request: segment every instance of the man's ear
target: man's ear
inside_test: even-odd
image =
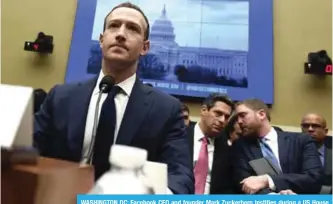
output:
[[[141,57],[142,56],[146,55],[149,51],[150,47],[150,42],[151,41],[147,40],[143,43],[143,47],[141,52],[140,53]]]
[[[100,47],[102,50],[103,38],[103,34],[101,33],[99,37],[99,41]]]
[[[328,128],[325,128],[325,133],[327,136],[328,132]]]
[[[267,115],[266,112],[262,109],[257,112],[257,113],[260,119],[262,120],[266,117],[267,119]]]

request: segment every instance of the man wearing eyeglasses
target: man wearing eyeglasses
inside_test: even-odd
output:
[[[317,114],[313,113],[308,113],[310,114],[307,114],[302,118],[301,125],[302,132],[306,133],[313,137],[315,139],[321,163],[324,168],[324,176],[323,185],[321,191],[322,194],[329,194],[332,190],[332,144],[326,143],[325,145],[325,141],[327,138],[328,129],[326,126],[326,119],[321,116]]]

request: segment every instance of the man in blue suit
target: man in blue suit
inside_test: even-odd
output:
[[[262,101],[255,99],[249,99],[236,104],[236,112],[238,116],[238,122],[242,130],[242,137],[234,142],[234,165],[236,180],[240,188],[244,193],[251,194],[262,193],[260,194],[277,193],[282,193],[287,190],[297,194],[312,194],[319,193],[321,187],[323,170],[319,158],[318,152],[313,139],[308,135],[300,133],[292,133],[277,131],[271,126],[270,121],[269,109]],[[248,162],[264,157],[269,160],[273,166],[277,168],[277,174],[272,174],[266,173],[258,175],[254,168]]]
[[[194,192],[194,186],[192,166],[190,159],[189,148],[180,104],[178,100],[164,93],[144,84],[137,78],[136,73],[139,57],[147,54],[150,44],[148,39],[149,33],[149,23],[146,17],[139,7],[130,3],[122,3],[111,10],[104,20],[104,30],[100,37],[100,46],[103,54],[102,69],[98,77],[84,82],[56,86],[51,89],[40,111],[35,115],[34,134],[34,145],[40,152],[42,156],[50,157],[79,162],[87,152],[91,141],[95,110],[100,82],[105,75],[111,75],[115,80],[115,85],[110,92],[102,95],[100,107],[99,119],[94,150],[93,164],[95,168],[97,179],[110,168],[108,159],[111,145],[115,143],[142,148],[148,150],[148,160],[168,164],[168,181],[169,193],[190,194]]]

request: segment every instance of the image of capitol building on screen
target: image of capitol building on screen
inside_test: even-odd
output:
[[[217,24],[201,22],[200,23],[172,22],[168,16],[168,4],[164,4],[161,8],[159,17],[154,19],[147,17],[152,20],[150,23],[150,34],[149,39],[151,43],[149,54],[140,58],[137,72],[140,78],[145,79],[160,80],[164,81],[203,84],[210,84],[234,87],[248,87],[247,74],[247,49],[248,32],[241,34],[242,39],[246,38],[242,44],[237,48],[230,49],[231,39],[224,39],[218,33],[231,32],[234,30],[227,30]],[[98,40],[93,39],[90,51],[90,56],[87,66],[87,72],[91,74],[98,74],[101,68],[101,62],[102,56]],[[177,35],[181,39],[191,38],[193,42],[179,44]],[[229,46],[224,49],[223,41],[227,41]],[[247,5],[249,2],[240,2]],[[236,38],[234,43],[239,43]],[[181,27],[181,31],[176,30]],[[216,33],[214,36],[212,30]],[[238,2],[230,2],[237,4]],[[218,43],[218,46],[213,45]]]

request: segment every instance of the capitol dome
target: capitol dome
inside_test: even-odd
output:
[[[157,43],[166,45],[167,44],[175,44],[175,39],[174,28],[172,23],[167,17],[166,12],[166,8],[164,4],[164,6],[160,17],[154,21],[153,25],[151,26],[150,39],[153,43]]]

